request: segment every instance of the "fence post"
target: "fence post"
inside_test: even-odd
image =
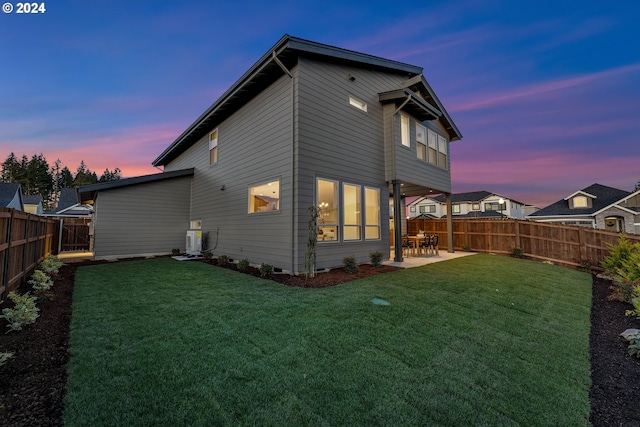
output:
[[[512,221],[514,221],[515,245],[516,248],[521,248],[520,239],[520,233],[519,231],[520,221],[515,219]]]
[[[6,297],[6,291],[8,283],[8,272],[10,264],[11,252],[12,232],[12,228],[13,218],[15,210],[11,210],[11,214],[8,218],[7,225],[7,247],[4,259],[4,265],[2,281],[2,285],[4,289],[1,296],[2,302]]]

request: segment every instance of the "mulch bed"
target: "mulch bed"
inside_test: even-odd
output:
[[[91,262],[64,265],[55,281],[55,294],[51,300],[39,302],[40,316],[35,324],[26,327],[20,332],[0,333],[0,351],[10,351],[15,354],[0,370],[0,426],[62,426],[63,401],[66,387],[66,370],[73,283],[77,267]],[[624,311],[630,307],[626,304],[607,300],[608,282],[593,276],[593,300],[591,316],[590,350],[592,370],[592,384],[590,395],[592,409],[590,419],[593,426],[640,426],[640,405],[636,402],[640,392],[640,360],[627,355],[627,345],[618,334],[628,328],[640,328],[640,321],[624,315]],[[291,286],[322,288],[397,269],[389,266],[377,268],[364,264],[356,275],[346,273],[343,268],[317,274],[315,278],[293,277],[286,275],[271,275],[270,279]],[[248,274],[259,276],[258,269],[251,269]],[[0,308],[7,307],[11,302],[5,302]],[[235,264],[227,267],[235,269]]]

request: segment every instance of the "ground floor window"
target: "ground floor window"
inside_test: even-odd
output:
[[[318,222],[318,241],[355,241],[380,239],[381,234],[380,203],[380,190],[376,188],[366,187],[356,184],[346,183],[325,179],[318,178],[316,185],[316,199],[317,205],[320,210],[320,216]]]
[[[280,182],[276,180],[252,186],[249,187],[249,194],[248,213],[252,214],[261,212],[278,211],[279,209],[279,188]]]

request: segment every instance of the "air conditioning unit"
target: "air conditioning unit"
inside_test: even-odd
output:
[[[202,250],[202,230],[188,230],[186,237],[186,251],[187,255],[200,255]]]

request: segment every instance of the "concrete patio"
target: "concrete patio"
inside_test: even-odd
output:
[[[466,256],[475,255],[475,252],[457,252],[451,253],[444,251],[440,251],[438,255],[424,255],[404,257],[403,262],[395,262],[391,260],[383,262],[384,265],[388,265],[406,268],[420,267],[421,266],[433,263],[445,261]]]

